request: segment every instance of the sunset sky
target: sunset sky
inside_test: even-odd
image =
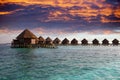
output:
[[[85,38],[91,41],[95,38],[99,39],[100,41],[104,39],[105,38],[109,39],[110,41],[116,38],[120,40],[120,0],[0,0],[0,43],[9,43],[26,28],[33,32],[37,37],[42,36],[45,38],[48,36],[52,38],[53,39],[57,37],[59,37],[61,40],[65,38],[66,37],[71,40],[71,39],[75,38],[79,40]]]

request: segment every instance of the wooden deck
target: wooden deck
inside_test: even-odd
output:
[[[40,44],[32,45],[33,44],[29,45],[11,45],[11,48],[57,48],[57,46],[55,45],[44,45],[46,44],[42,45],[38,45]]]

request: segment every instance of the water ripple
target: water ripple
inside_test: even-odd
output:
[[[4,45],[0,45],[0,80],[120,80],[120,46],[116,47],[112,46],[107,47],[101,46],[95,46],[97,47],[91,46],[61,46],[57,49],[46,49],[42,48],[30,49],[22,48],[24,49],[13,49],[8,46]]]

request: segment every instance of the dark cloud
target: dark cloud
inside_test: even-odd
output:
[[[5,12],[7,11],[12,13],[8,14],[10,13],[4,15],[0,15],[0,28],[6,27],[7,28],[14,29],[18,29],[31,28],[29,29],[37,28],[54,29],[62,29],[68,31],[66,32],[83,31],[89,31],[101,29],[101,30],[108,29],[110,30],[119,29],[120,25],[120,18],[115,16],[113,13],[114,13],[113,7],[104,7],[107,5],[103,5],[105,6],[101,8],[97,5],[88,3],[87,2],[84,6],[87,4],[89,5],[87,9],[87,7],[80,6],[73,6],[64,8],[59,6],[45,5],[40,5],[36,4],[24,6],[22,5],[10,3],[8,3],[0,5],[0,12]],[[119,4],[119,0],[114,0],[116,1],[111,0],[107,0],[106,3],[111,4],[113,5],[111,6],[119,7],[113,4]],[[100,9],[101,11],[100,13]],[[118,13],[117,15],[119,15]]]
[[[0,11],[13,11],[14,10],[23,8],[23,6],[21,5],[9,3],[4,3],[6,4],[0,4]]]
[[[120,4],[120,0],[106,0],[106,2],[114,5],[119,5]]]

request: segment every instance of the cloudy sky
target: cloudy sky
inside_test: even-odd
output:
[[[117,38],[120,40],[120,0],[0,0],[0,43],[8,43],[12,41],[12,39],[16,38],[17,35],[26,28],[31,30],[33,33],[39,37],[39,36],[43,36],[45,39],[48,35],[49,36],[53,39],[58,36],[61,40],[62,39],[66,37],[71,40],[72,38],[76,38],[79,40],[86,38],[90,41],[95,38],[101,40],[105,38],[107,38],[110,40]]]

